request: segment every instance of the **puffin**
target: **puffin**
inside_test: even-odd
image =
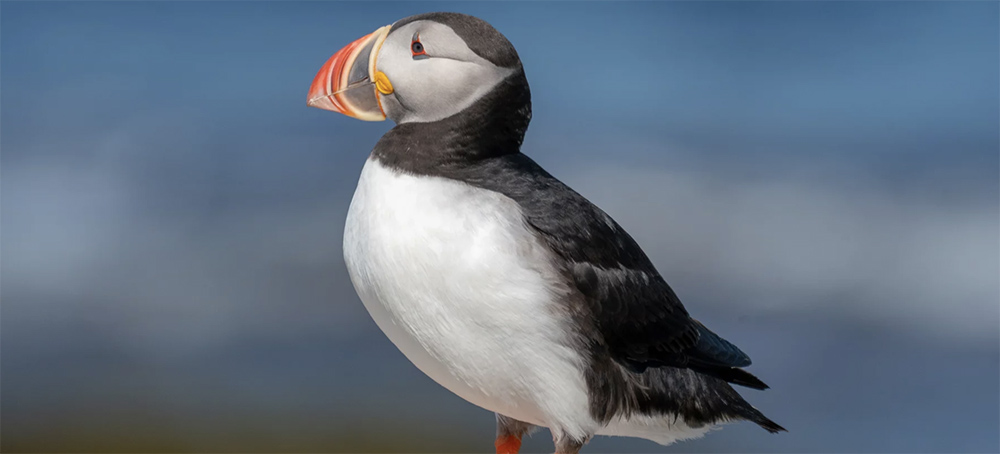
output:
[[[370,121],[391,119],[396,125],[379,139],[364,164],[346,219],[343,241],[344,258],[354,288],[375,323],[410,362],[439,384],[470,403],[496,413],[496,454],[517,454],[523,437],[537,427],[549,428],[557,454],[575,454],[595,435],[637,437],[663,444],[702,436],[717,425],[746,419],[773,433],[786,430],[744,400],[731,385],[763,390],[768,386],[743,368],[752,363],[745,353],[692,317],[634,239],[609,215],[535,163],[520,150],[532,114],[529,86],[519,56],[507,38],[482,19],[458,13],[438,12],[411,16],[382,27],[339,50],[321,68],[310,86],[307,105]]]

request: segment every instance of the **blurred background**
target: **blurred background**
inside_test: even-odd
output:
[[[744,396],[790,432],[773,436],[748,423],[729,425],[705,438],[664,447],[643,440],[598,438],[584,452],[998,452],[1000,417],[1000,261],[998,179],[1000,136],[1000,6],[995,2],[430,3],[268,2],[3,2],[0,11],[2,282],[2,450],[96,452],[489,452],[493,443],[494,416],[455,397],[421,374],[388,342],[367,315],[348,280],[341,253],[342,224],[364,159],[391,123],[365,123],[305,106],[306,91],[320,65],[342,46],[382,25],[419,12],[447,10],[482,16],[517,47],[532,88],[535,115],[522,150],[615,217],[642,245],[694,315],[749,353],[756,363],[749,369],[773,387],[767,392],[743,390]],[[525,443],[525,452],[552,452],[549,434],[541,431]]]

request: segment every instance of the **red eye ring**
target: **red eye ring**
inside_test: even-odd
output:
[[[411,51],[413,56],[417,56],[426,55],[425,49],[422,44],[419,40],[413,40],[411,43]]]
[[[418,33],[414,33],[411,40],[411,50],[413,58],[428,58],[423,45],[420,41]]]

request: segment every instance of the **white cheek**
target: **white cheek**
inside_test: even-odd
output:
[[[393,85],[397,87],[397,100],[409,111],[402,121],[415,121],[428,122],[442,119],[462,111],[491,90],[513,71],[495,66],[443,58],[433,58],[413,61],[409,68],[396,76],[400,83]]]
[[[516,70],[499,67],[473,53],[457,35],[442,26],[425,26],[420,35],[425,37],[425,45],[430,58],[414,60],[408,43],[416,24],[409,24],[388,38],[380,50],[377,60],[377,68],[386,74],[393,87],[394,93],[380,96],[383,108],[388,117],[397,123],[418,122],[432,122],[457,114],[470,106]]]

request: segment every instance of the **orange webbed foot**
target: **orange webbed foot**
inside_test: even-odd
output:
[[[509,436],[502,436],[497,438],[495,442],[496,454],[518,454],[521,444],[521,438],[519,437],[507,435]]]

